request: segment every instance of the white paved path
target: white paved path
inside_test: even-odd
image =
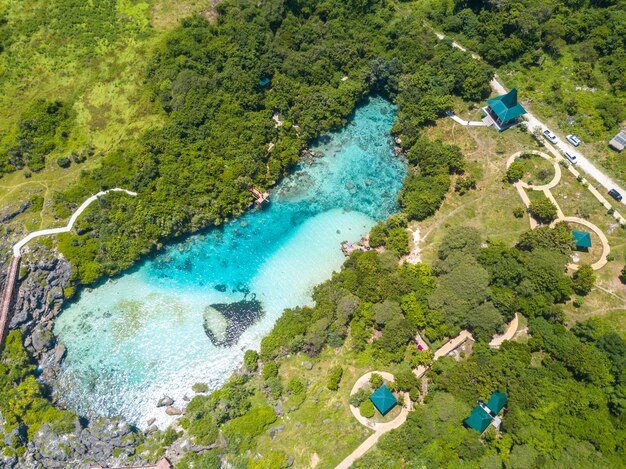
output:
[[[77,219],[91,203],[100,197],[110,192],[124,192],[129,195],[136,197],[137,193],[119,188],[116,188],[102,191],[88,198],[74,213],[65,227],[41,230],[31,233],[13,246],[13,253],[14,257],[21,257],[21,249],[29,242],[33,239],[38,237],[55,234],[63,233],[71,231],[72,228]]]
[[[361,457],[378,442],[379,438],[385,433],[401,426],[405,421],[412,406],[409,394],[405,392],[403,406],[399,415],[389,422],[383,423],[376,423],[371,422],[360,414],[360,410],[350,404],[350,409],[354,417],[362,424],[376,431],[371,435],[336,467],[336,469],[348,469],[355,461]],[[384,380],[394,383],[395,379],[391,373],[375,371],[369,372],[359,378],[351,390],[351,395],[355,394],[357,391],[368,383],[373,373],[379,374]]]

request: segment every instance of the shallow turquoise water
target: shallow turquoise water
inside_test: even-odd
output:
[[[239,364],[246,349],[256,348],[285,308],[310,304],[312,287],[328,278],[345,261],[339,245],[343,240],[356,242],[379,220],[386,218],[396,210],[396,200],[406,168],[404,163],[393,155],[389,130],[395,118],[395,109],[381,98],[372,98],[368,104],[357,109],[352,122],[341,131],[329,134],[313,149],[325,154],[311,165],[302,164],[272,192],[270,205],[263,211],[253,211],[225,226],[173,245],[134,271],[83,294],[61,314],[54,329],[69,351],[54,394],[68,406],[84,414],[122,415],[142,428],[148,418],[155,417],[160,425],[170,420],[155,404],[164,394],[174,398],[177,406],[184,406],[184,395],[192,396],[191,385],[203,381],[213,388],[220,386]],[[245,299],[249,302],[237,306],[260,307],[246,315],[240,310],[231,321],[211,305],[236,303]]]

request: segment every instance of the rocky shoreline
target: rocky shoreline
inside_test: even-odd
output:
[[[144,440],[144,434],[120,418],[77,418],[73,433],[58,434],[51,425],[44,425],[27,441],[26,428],[23,424],[9,433],[2,431],[4,420],[0,413],[0,445],[12,446],[16,439],[26,445],[26,451],[20,457],[0,455],[0,468],[86,468],[93,463],[105,466],[116,466],[130,464],[147,464],[152,458],[149,450],[136,455],[139,444]],[[56,252],[33,243],[28,254],[23,257],[18,282],[18,291],[8,329],[18,329],[22,333],[26,350],[39,365],[41,372],[40,379],[48,389],[52,388],[65,355],[65,347],[58,342],[53,330],[55,318],[59,315],[66,300],[65,292],[69,285],[72,271],[71,264]],[[0,267],[0,286],[5,284],[8,262]],[[0,247],[0,252],[11,253],[5,241]]]

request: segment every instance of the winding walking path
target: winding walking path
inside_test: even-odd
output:
[[[13,256],[18,258],[21,254],[21,249],[29,242],[33,239],[39,237],[49,235],[70,232],[77,219],[90,204],[100,197],[110,192],[124,192],[129,195],[133,196],[137,196],[137,193],[125,189],[117,188],[107,190],[102,191],[88,198],[74,213],[65,227],[40,230],[29,234],[13,246]]]
[[[123,192],[134,197],[138,193],[119,188],[115,188],[99,192],[88,198],[74,213],[66,226],[61,228],[45,229],[31,233],[15,244],[12,249],[13,257],[7,274],[2,296],[0,299],[0,347],[2,346],[10,319],[11,306],[19,274],[19,269],[21,258],[21,251],[24,246],[33,239],[42,236],[70,232],[77,219],[91,203],[100,197],[110,192]]]
[[[541,157],[553,163],[555,174],[554,178],[547,184],[537,186],[518,180],[514,184],[523,202],[529,211],[531,202],[525,191],[527,189],[538,191],[542,191],[557,209],[557,217],[549,226],[554,227],[558,222],[577,223],[583,225],[592,230],[597,235],[601,242],[603,247],[600,259],[590,266],[597,271],[608,263],[607,257],[610,252],[610,246],[606,235],[594,224],[584,219],[577,217],[565,216],[557,201],[550,190],[557,185],[561,178],[561,170],[557,160],[542,152],[536,151],[520,151],[510,156],[506,164],[507,170],[515,159],[525,154],[533,154]],[[531,229],[536,228],[538,224],[529,212],[529,220]],[[576,271],[579,267],[576,263],[570,263],[567,267]],[[578,174],[571,166],[568,167],[576,177]]]

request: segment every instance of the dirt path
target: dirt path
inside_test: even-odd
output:
[[[514,337],[517,330],[519,326],[519,316],[517,312],[513,319],[509,324],[506,331],[501,335],[495,335],[492,339],[489,344],[493,348],[499,348],[503,342],[510,340]]]

